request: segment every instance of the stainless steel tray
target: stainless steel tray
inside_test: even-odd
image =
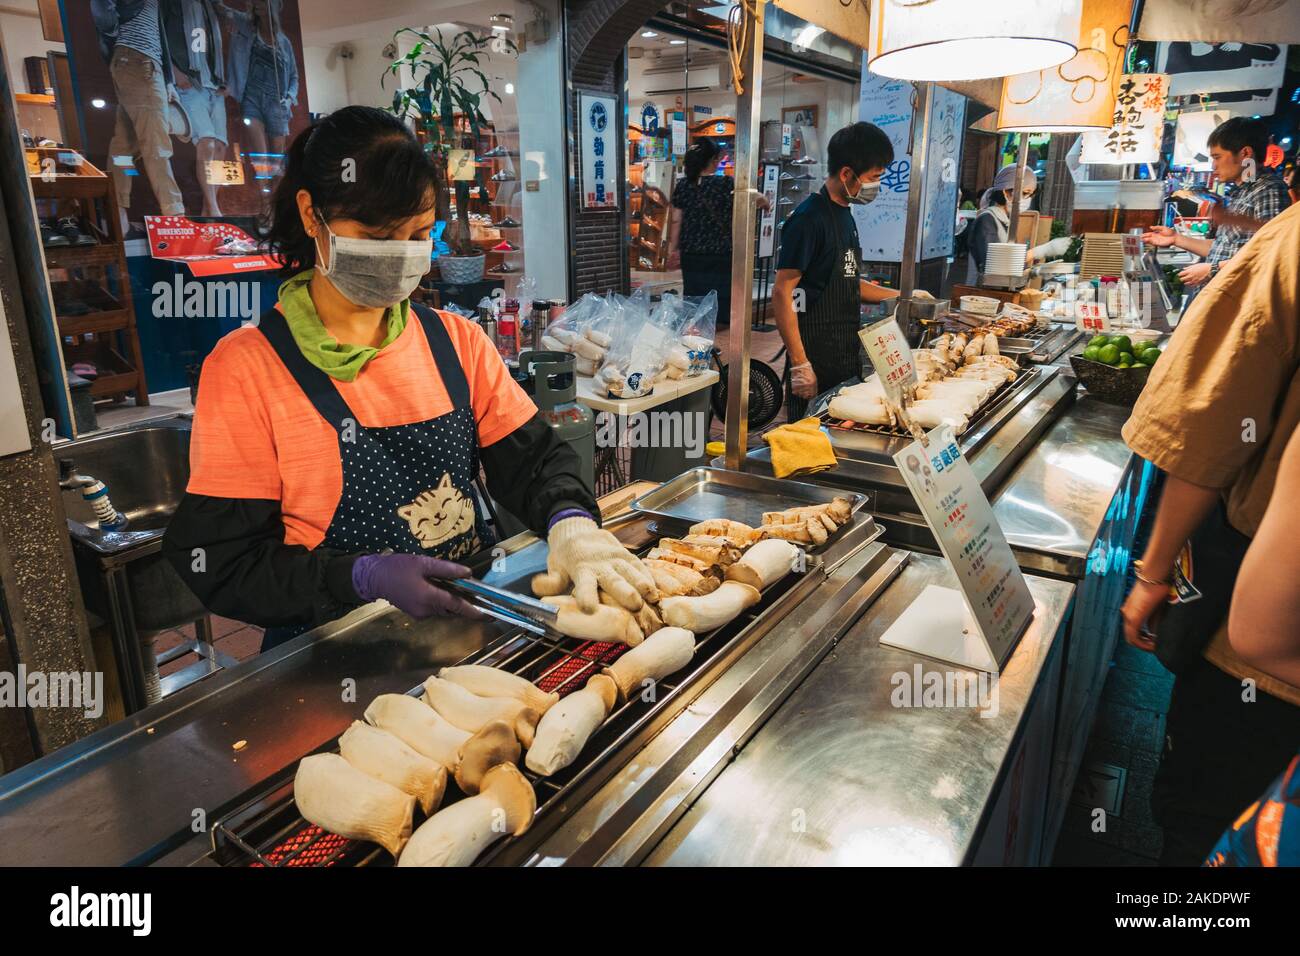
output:
[[[697,466],[633,501],[630,508],[643,513],[695,523],[714,518],[726,518],[759,527],[764,512],[784,510],[788,508],[829,503],[836,497],[850,498],[852,511],[857,512],[867,502],[867,496],[859,493],[839,491],[817,485],[754,474]]]

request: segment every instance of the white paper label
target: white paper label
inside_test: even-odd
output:
[[[773,163],[762,166],[761,189],[768,202],[768,207],[760,213],[760,230],[757,257],[761,259],[772,257],[774,250],[774,245],[779,166]]]
[[[1032,595],[977,478],[957,444],[952,428],[944,424],[927,433],[927,442],[913,441],[893,458],[944,555],[954,569],[964,599],[992,659],[1001,667],[1032,618],[1035,604]]]
[[[687,147],[686,123],[684,119],[673,119],[671,124],[672,140],[672,151],[675,156],[681,156],[685,154]]]
[[[897,406],[902,404],[904,394],[910,396],[912,388],[917,384],[917,379],[914,360],[909,346],[896,320],[891,317],[859,330],[859,337],[888,397]]]
[[[1111,329],[1111,323],[1106,304],[1099,302],[1075,302],[1076,318],[1076,328],[1080,331],[1092,334],[1102,334],[1109,333]]]

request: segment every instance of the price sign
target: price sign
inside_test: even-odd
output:
[[[675,156],[680,156],[684,155],[687,149],[687,134],[686,123],[684,119],[673,119],[671,123],[671,129],[672,151]]]
[[[965,458],[950,426],[942,425],[927,433],[925,442],[914,441],[894,456],[894,461],[943,553],[955,572],[961,597],[969,616],[963,621],[959,615],[947,620],[930,619],[928,626],[910,627],[901,619],[881,637],[881,644],[904,647],[932,657],[992,672],[998,672],[1032,619],[1035,601],[976,475]]]
[[[1080,331],[1092,334],[1105,334],[1110,332],[1111,328],[1110,319],[1105,304],[1098,302],[1077,302],[1075,306],[1076,312],[1076,328]]]
[[[911,350],[895,318],[891,317],[860,330],[859,337],[889,399],[897,406],[902,404],[904,395],[910,396],[912,388],[917,384],[915,365]]]
[[[760,214],[760,231],[757,256],[761,259],[771,257],[774,251],[775,227],[777,200],[779,167],[775,162],[761,166],[760,171],[761,190],[768,200],[768,206]]]
[[[792,153],[793,135],[793,128],[791,124],[782,124],[781,129],[781,156],[788,156]]]

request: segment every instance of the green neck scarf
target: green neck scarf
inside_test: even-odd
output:
[[[314,269],[306,269],[282,283],[278,295],[279,304],[296,343],[307,360],[332,378],[347,382],[353,381],[362,369],[380,350],[394,341],[405,328],[409,314],[409,299],[387,309],[386,317],[388,332],[379,348],[341,343],[330,335],[319,318],[309,292],[309,283],[314,274]]]

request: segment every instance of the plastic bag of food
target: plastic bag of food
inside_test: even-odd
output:
[[[674,321],[678,307],[676,303],[655,303],[653,308],[643,292],[629,297],[610,296],[611,312],[608,329],[610,340],[605,359],[596,372],[596,383],[612,398],[639,398],[651,393],[657,376],[662,371],[668,350],[674,340],[674,330],[663,323]]]
[[[610,297],[587,293],[569,308],[554,322],[548,325],[541,340],[544,349],[569,352],[575,355],[575,371],[582,375],[593,375],[603,361],[610,342],[610,336],[606,329],[611,325],[616,305]]]
[[[685,308],[679,337],[689,359],[689,366],[686,371],[687,376],[696,376],[708,370],[712,364],[712,350],[715,342],[718,304],[716,291],[711,291],[703,297],[691,297],[684,300]]]

